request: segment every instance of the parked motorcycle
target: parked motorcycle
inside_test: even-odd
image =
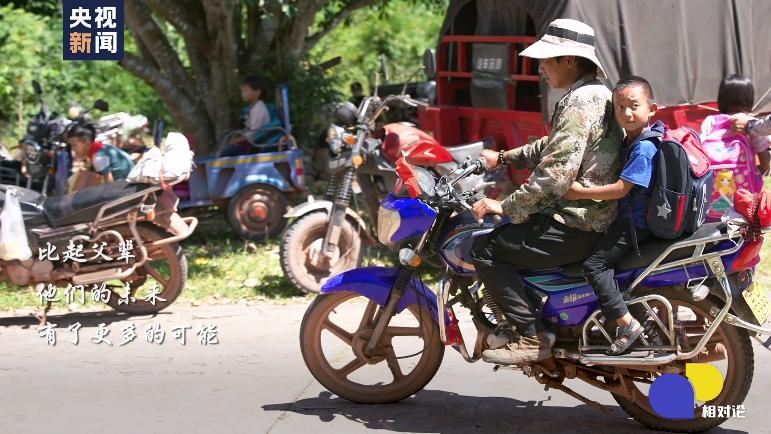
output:
[[[67,181],[71,173],[72,161],[70,147],[63,138],[67,128],[73,121],[63,117],[50,110],[43,96],[43,91],[40,83],[33,79],[33,87],[39,101],[41,109],[27,125],[27,132],[20,142],[22,151],[22,172],[27,178],[26,188],[41,192],[45,195],[54,194],[61,194],[66,191]],[[102,111],[106,111],[110,108],[106,101],[97,100],[93,107]],[[85,120],[88,114],[88,110],[78,112],[76,121]]]
[[[403,94],[389,96],[382,100],[377,97],[365,97],[358,109],[350,103],[339,104],[333,113],[335,121],[328,129],[327,140],[331,154],[328,165],[329,181],[324,200],[317,200],[311,196],[308,201],[289,210],[285,217],[294,219],[282,236],[280,263],[285,274],[294,285],[307,293],[318,292],[322,284],[331,276],[359,266],[363,256],[362,243],[375,244],[374,229],[377,225],[378,202],[386,196],[397,180],[393,164],[402,154],[415,164],[425,167],[440,175],[448,173],[467,157],[477,157],[488,143],[480,142],[446,149],[431,136],[409,124],[393,123],[378,127],[375,122],[390,106],[423,104]],[[363,206],[358,205],[359,196],[363,202]],[[466,182],[482,182],[470,179]]]
[[[746,246],[742,234],[721,223],[703,224],[695,234],[676,240],[654,240],[640,245],[641,256],[630,255],[618,265],[615,276],[621,288],[628,288],[630,311],[643,312],[645,332],[626,356],[604,356],[612,341],[613,325],[604,323],[597,298],[575,265],[544,270],[521,270],[523,283],[541,302],[540,315],[557,336],[552,358],[532,365],[506,368],[519,369],[548,388],[561,390],[606,414],[612,410],[567,388],[563,380],[576,378],[611,393],[623,410],[638,422],[657,430],[692,432],[705,431],[726,421],[727,414],[712,418],[701,410],[706,405],[722,406],[743,404],[753,378],[752,334],[771,334],[771,327],[762,327],[768,316],[768,300],[755,282],[752,269],[739,269],[735,260]],[[482,197],[478,190],[459,187],[463,179],[484,169],[482,160],[470,162],[439,178],[400,159],[396,170],[401,179],[395,192],[382,201],[379,211],[378,238],[399,251],[399,267],[370,267],[351,270],[330,278],[307,310],[301,325],[300,342],[304,361],[315,378],[335,395],[360,403],[385,403],[401,400],[423,389],[441,366],[445,345],[451,345],[468,362],[477,361],[486,347],[486,338],[503,316],[476,278],[469,252],[476,238],[493,230],[492,218],[477,223],[469,212],[472,203]],[[710,399],[695,402],[695,418],[686,420],[661,418],[649,399],[652,383],[663,374],[685,374],[686,363],[709,363],[723,374],[722,392]],[[415,270],[423,257],[437,252],[448,268],[435,293],[424,284]],[[470,310],[477,337],[473,348],[467,348],[453,309],[458,304]]]
[[[83,285],[82,291],[100,291],[94,297],[118,311],[134,314],[156,313],[173,303],[182,292],[187,276],[187,262],[179,242],[189,237],[199,223],[195,217],[180,218],[173,210],[178,200],[172,191],[164,191],[160,185],[132,184],[122,181],[87,188],[71,194],[48,197],[32,190],[0,184],[0,206],[5,206],[8,190],[13,190],[20,203],[27,238],[32,257],[25,260],[0,261],[3,279],[19,286],[40,284],[57,286],[62,293],[68,285]]]

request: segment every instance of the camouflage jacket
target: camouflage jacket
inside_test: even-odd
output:
[[[623,133],[615,121],[612,110],[611,93],[608,88],[594,78],[584,77],[574,84],[558,103],[552,118],[552,130],[549,136],[541,138],[527,145],[505,152],[504,159],[516,167],[529,169],[533,172],[528,181],[503,201],[502,208],[514,223],[523,223],[533,214],[545,214],[566,225],[581,230],[603,232],[615,219],[617,212],[617,202],[584,200],[573,201],[562,199],[575,180],[586,186],[593,186],[609,184],[617,181],[620,169],[619,147],[623,139]]]

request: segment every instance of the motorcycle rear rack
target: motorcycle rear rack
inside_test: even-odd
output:
[[[648,365],[663,364],[678,360],[691,360],[699,354],[724,320],[729,324],[751,330],[761,334],[771,334],[771,327],[763,327],[755,325],[729,314],[733,299],[726,272],[723,265],[722,256],[735,253],[744,245],[744,239],[737,233],[728,233],[705,238],[674,243],[670,246],[640,274],[630,286],[629,291],[633,289],[652,273],[697,263],[703,263],[710,269],[720,285],[725,299],[725,304],[721,310],[715,307],[709,313],[715,319],[694,348],[687,352],[683,352],[678,348],[671,353],[650,357],[637,357],[594,355],[580,355],[578,361],[583,364],[600,365]],[[689,247],[695,247],[693,254],[687,258],[661,264],[673,251]],[[734,243],[734,247],[727,250],[708,253],[704,252],[707,244],[729,240]],[[594,324],[588,321],[585,325],[581,343],[583,348],[590,348],[587,344],[587,326],[596,325],[596,311],[591,318],[595,319]],[[667,302],[670,318],[670,325],[674,325],[671,319],[672,312],[671,305]],[[771,228],[762,228],[763,233],[771,232]],[[609,338],[606,332],[600,327],[605,337]]]
[[[91,225],[90,232],[93,233],[122,216],[131,212],[134,208],[124,208],[112,214],[105,215],[107,211],[129,202],[142,198],[140,205],[143,205],[144,203],[151,194],[154,194],[162,189],[161,185],[157,185],[109,202],[103,205],[100,209],[94,221]]]

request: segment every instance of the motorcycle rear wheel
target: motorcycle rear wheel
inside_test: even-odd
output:
[[[317,266],[312,263],[312,257],[314,250],[320,249],[329,224],[329,215],[324,212],[313,212],[298,219],[291,224],[283,235],[280,250],[280,265],[286,277],[298,288],[307,293],[318,293],[321,287],[329,277],[359,267],[362,261],[361,235],[347,219],[343,221],[341,228],[337,251],[328,267]]]
[[[121,304],[120,298],[125,295],[125,289],[114,288],[118,285],[110,285],[112,290],[107,304],[115,310],[120,312],[139,315],[156,313],[170,306],[179,296],[184,288],[188,273],[187,261],[182,249],[178,244],[174,243],[148,250],[148,260],[122,283],[129,282],[129,296],[136,300]],[[136,228],[144,243],[155,241],[171,236],[155,225],[139,223]],[[122,227],[118,229],[127,239],[131,239],[131,233],[128,227]],[[149,296],[156,284],[159,290],[157,298]]]
[[[338,292],[319,295],[308,308],[301,323],[300,340],[301,352],[306,365],[314,377],[331,392],[343,398],[357,403],[376,404],[395,402],[411,396],[424,388],[439,370],[444,354],[444,347],[440,340],[438,327],[429,308],[412,305],[391,319],[374,357],[367,358],[363,350],[374,327],[378,304],[354,292]],[[341,349],[332,352],[327,347],[336,342]],[[408,373],[403,370],[407,365],[414,366]],[[379,380],[390,377],[392,381],[388,383]],[[353,311],[346,316],[345,310]],[[357,315],[363,309],[363,315]],[[399,338],[395,344],[394,338]]]
[[[754,369],[754,356],[751,342],[747,331],[723,322],[712,337],[707,345],[723,344],[727,357],[723,388],[719,396],[705,404],[718,406],[741,405],[746,397],[752,381]],[[655,430],[684,433],[701,432],[709,430],[725,422],[728,418],[702,418],[702,407],[697,404],[695,411],[696,418],[689,420],[677,420],[662,418],[651,409],[647,401],[647,393],[637,388],[646,402],[638,403],[619,395],[613,395],[615,400],[627,414],[648,428]],[[693,318],[683,322],[688,330],[698,330],[707,319],[713,319],[708,314],[712,306],[721,303],[710,297],[702,301],[696,302],[691,299],[689,291],[684,290],[669,289],[655,292],[666,297],[675,309],[680,308],[687,311]],[[694,346],[700,335],[696,334],[688,337],[689,343]]]

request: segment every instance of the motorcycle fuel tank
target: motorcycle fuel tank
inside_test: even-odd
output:
[[[392,123],[384,126],[383,151],[384,155],[390,160],[394,162],[403,154],[408,160],[412,164],[425,167],[431,167],[439,164],[453,162],[452,155],[435,139],[423,131],[408,124],[398,123]]]
[[[468,275],[476,273],[471,256],[471,250],[476,239],[491,232],[495,225],[490,217],[486,218],[483,224],[476,222],[469,212],[463,212],[449,219],[445,226],[450,229],[441,238],[441,247],[439,251],[441,256],[448,265],[455,273]]]

